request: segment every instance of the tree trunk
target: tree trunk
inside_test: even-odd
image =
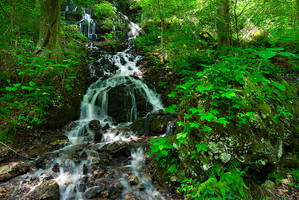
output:
[[[231,46],[232,42],[231,27],[230,19],[229,4],[229,0],[218,0],[217,17],[217,25],[216,23],[218,38],[218,48],[220,48],[224,46]]]
[[[58,48],[59,46],[59,42],[60,22],[60,5],[59,0],[40,0],[40,4],[41,8],[40,9],[41,13],[40,18],[40,26],[39,41],[39,45],[40,51],[44,48],[51,49],[49,50],[54,50]]]
[[[296,0],[296,6],[297,20],[297,25],[299,25],[299,0]]]
[[[165,25],[165,21],[161,11],[160,1],[158,0],[157,2],[158,8],[158,12],[160,20],[161,36],[160,34],[161,39],[160,37],[161,44],[161,48],[163,52],[164,44],[164,39]]]

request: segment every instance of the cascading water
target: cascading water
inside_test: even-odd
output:
[[[82,199],[84,190],[82,190],[82,179],[84,176],[84,166],[92,164],[92,159],[89,160],[91,152],[84,151],[85,155],[80,158],[80,162],[77,163],[72,160],[67,158],[68,150],[73,151],[73,148],[81,148],[82,145],[93,142],[93,132],[89,129],[88,124],[93,120],[99,120],[101,125],[104,126],[108,124],[110,128],[103,134],[102,145],[113,142],[118,142],[135,138],[131,133],[124,135],[113,132],[119,125],[115,123],[112,117],[108,115],[109,93],[110,90],[121,85],[125,86],[126,93],[131,101],[131,107],[127,116],[126,125],[129,125],[138,115],[138,110],[136,104],[135,94],[138,93],[152,106],[151,113],[163,109],[159,95],[153,91],[144,83],[138,79],[142,78],[142,73],[136,63],[142,58],[139,56],[135,56],[130,53],[131,45],[129,41],[136,37],[140,34],[141,28],[136,24],[129,22],[130,31],[128,34],[128,40],[129,44],[127,49],[112,55],[104,55],[103,57],[108,60],[118,68],[114,74],[106,68],[106,75],[110,76],[107,78],[100,78],[95,82],[91,84],[86,93],[81,104],[81,112],[80,119],[76,122],[76,126],[66,134],[72,144],[60,150],[62,155],[56,161],[60,167],[60,174],[56,179],[60,186],[61,199]],[[149,179],[142,178],[139,174],[139,170],[142,165],[143,156],[143,152],[142,148],[138,148],[136,152],[132,152],[132,162],[129,166],[134,174],[139,177],[141,181],[146,187],[145,193],[148,194],[143,199],[152,199],[159,194],[154,189]],[[95,36],[94,23],[84,9],[84,16],[82,20],[88,21],[88,35],[91,39],[93,34]],[[121,182],[125,189],[124,194],[132,190],[122,177]],[[92,76],[95,76],[94,68],[90,67]],[[128,21],[127,17],[121,14],[124,19]],[[85,33],[80,22],[81,29],[80,30]]]
[[[127,16],[119,13],[120,21],[127,23],[130,30],[128,33],[128,47],[123,51],[112,54],[102,55],[97,63],[102,69],[104,75],[90,85],[81,103],[80,114],[79,120],[73,122],[66,127],[66,135],[68,138],[68,144],[62,148],[53,152],[54,157],[47,165],[44,169],[40,169],[30,176],[26,175],[20,180],[20,185],[12,195],[10,199],[16,199],[15,196],[18,190],[26,185],[28,191],[22,197],[23,200],[31,199],[31,193],[48,179],[53,179],[59,186],[60,200],[80,200],[93,198],[93,194],[104,193],[102,190],[101,180],[96,183],[87,180],[92,178],[95,166],[101,165],[101,157],[104,154],[98,151],[108,145],[115,144],[119,145],[123,142],[135,141],[138,137],[127,128],[137,118],[164,109],[159,95],[149,88],[142,80],[142,73],[137,64],[143,58],[140,56],[135,56],[131,51],[133,47],[131,40],[137,37],[140,33],[141,29],[137,24],[130,22]],[[116,199],[128,199],[127,194],[132,193],[140,199],[150,200],[155,199],[164,199],[160,193],[155,189],[151,182],[150,178],[142,175],[141,170],[145,159],[143,147],[139,146],[132,148],[130,165],[126,159],[118,168],[127,170],[137,178],[142,188],[130,185],[127,179],[126,174],[121,172],[114,180],[121,185],[120,196]],[[124,105],[125,108],[119,108],[120,112],[125,112],[125,117],[121,120],[115,119],[115,115],[111,115],[110,101],[113,96],[111,93],[115,88],[120,88],[127,102],[123,103],[124,99],[116,99],[120,105]],[[85,14],[80,22],[81,32],[86,35],[91,39],[96,39],[95,24],[87,9],[83,9]],[[148,107],[145,114],[139,108],[139,102],[142,98]],[[95,63],[89,65],[90,71],[92,77],[97,77]],[[70,7],[66,7],[66,12],[78,8]],[[82,24],[87,21],[87,26],[84,28]],[[102,61],[106,61],[107,65],[102,65]],[[95,139],[100,135],[100,139]]]
[[[80,32],[86,36],[89,38],[87,39],[97,39],[96,29],[96,25],[94,21],[91,17],[91,14],[90,9],[86,8],[82,8],[83,14],[83,16],[79,24],[80,24]]]

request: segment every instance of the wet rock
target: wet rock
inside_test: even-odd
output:
[[[84,193],[84,197],[88,199],[91,199],[97,197],[101,192],[102,191],[100,187],[99,186],[95,186],[91,188],[88,188],[86,192]]]
[[[83,173],[85,176],[88,172],[89,171],[87,165],[85,163],[83,166]]]
[[[146,187],[144,183],[139,183],[136,187],[141,190],[141,191],[145,189]]]
[[[104,131],[110,128],[109,124],[107,124],[101,129]]]
[[[66,139],[59,139],[57,140],[56,140],[50,143],[50,145],[55,146],[61,146],[67,143],[69,141]]]
[[[88,158],[88,154],[84,151],[80,154],[80,157],[79,155],[80,160],[86,160]]]
[[[117,182],[114,186],[117,190],[122,191],[123,187],[123,185],[119,182]]]
[[[113,157],[119,157],[124,156],[126,157],[131,155],[130,144],[125,142],[123,143],[118,143],[114,142],[116,143],[107,144],[101,149],[100,150],[101,152],[105,152],[112,156]]]
[[[65,128],[66,131],[70,131],[76,127],[77,126],[77,122],[73,121],[74,122],[69,123]]]
[[[3,182],[15,177],[19,175],[21,175],[29,171],[30,169],[30,165],[28,163],[20,162],[13,162],[11,163],[10,163],[0,167],[0,182]]]
[[[40,185],[34,189],[26,199],[27,200],[32,200],[30,199],[39,200],[58,200],[60,199],[59,186],[53,179],[45,181]]]
[[[33,163],[34,163],[33,166],[34,164],[37,168],[41,168],[44,169],[46,166],[46,162],[47,162],[45,157],[41,157],[37,158]]]
[[[125,195],[124,198],[126,200],[139,200],[142,198],[136,197],[133,193],[129,193]]]
[[[140,93],[140,91],[133,87],[136,86],[128,80],[127,79],[128,82],[126,83],[110,89],[109,94],[109,98],[108,115],[112,117],[114,121],[118,123],[132,121],[136,116],[132,113],[133,103],[135,99],[137,110],[138,110],[137,117],[144,117],[147,112],[147,102],[143,96],[145,96]],[[119,99],[123,99],[120,102]]]
[[[174,120],[174,117],[172,115],[158,114],[154,114],[148,117],[149,123],[149,129],[151,133],[156,133],[161,134],[166,132],[166,128],[167,128],[169,122]]]
[[[95,131],[96,132],[101,130],[101,128],[100,121],[98,120],[93,120],[89,122],[89,126],[90,130]]]
[[[79,192],[82,192],[86,190],[86,185],[82,183],[80,183],[77,188]]]
[[[59,173],[60,169],[59,168],[59,164],[57,163],[56,162],[52,169],[53,172]]]
[[[142,133],[145,131],[146,121],[145,123],[146,119],[142,118],[139,118],[135,120],[130,127],[134,132]]]
[[[137,176],[133,174],[129,174],[127,178],[128,183],[131,185],[138,185],[139,184],[139,180]]]
[[[119,198],[121,195],[121,190],[120,190],[117,188],[113,186],[108,188],[109,196],[110,199],[119,199]]]

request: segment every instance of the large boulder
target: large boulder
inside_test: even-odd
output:
[[[0,167],[0,182],[3,182],[15,177],[19,175],[20,175],[24,174],[30,170],[30,165],[28,163],[22,162],[13,162],[8,164],[7,164]]]
[[[28,196],[25,200],[33,200],[31,199],[38,200],[58,200],[60,199],[59,186],[55,181],[56,180],[50,179],[52,180],[47,180],[33,190]]]
[[[118,123],[123,122],[127,122],[131,120],[131,113],[133,105],[132,102],[134,98],[135,100],[138,113],[138,117],[142,117],[146,114],[147,102],[142,96],[139,92],[131,88],[132,86],[131,84],[127,84],[125,85],[121,85],[110,89],[109,94],[109,98],[108,115],[112,117],[114,121]],[[134,96],[133,98],[131,95],[132,93]]]

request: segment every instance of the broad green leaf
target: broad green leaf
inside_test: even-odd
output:
[[[225,125],[229,123],[224,117],[223,117],[216,119],[215,122],[220,124],[224,124]]]
[[[165,112],[171,113],[172,114],[176,112],[177,107],[178,106],[174,104],[170,106],[165,108]]]
[[[168,94],[168,97],[172,98],[177,96],[177,92],[170,92],[172,93]]]
[[[21,83],[12,84],[14,85],[12,86],[17,87],[21,86]]]
[[[17,88],[15,87],[5,87],[5,90],[8,91],[17,91]]]
[[[30,81],[29,84],[31,86],[35,86],[35,83],[32,81]]]
[[[203,128],[202,128],[204,132],[211,132],[212,130],[212,128],[208,126],[203,126]]]
[[[277,53],[270,50],[266,50],[264,51],[259,51],[258,54],[259,56],[265,59],[269,59],[275,56],[276,54],[277,56]]]
[[[198,143],[196,146],[196,148],[198,152],[203,151],[205,151],[206,153],[207,149],[208,145],[207,145],[201,141],[199,145]]]
[[[299,57],[296,55],[292,53],[288,52],[280,52],[279,54],[282,56],[288,56],[286,57],[290,56],[294,57],[298,59]]]

